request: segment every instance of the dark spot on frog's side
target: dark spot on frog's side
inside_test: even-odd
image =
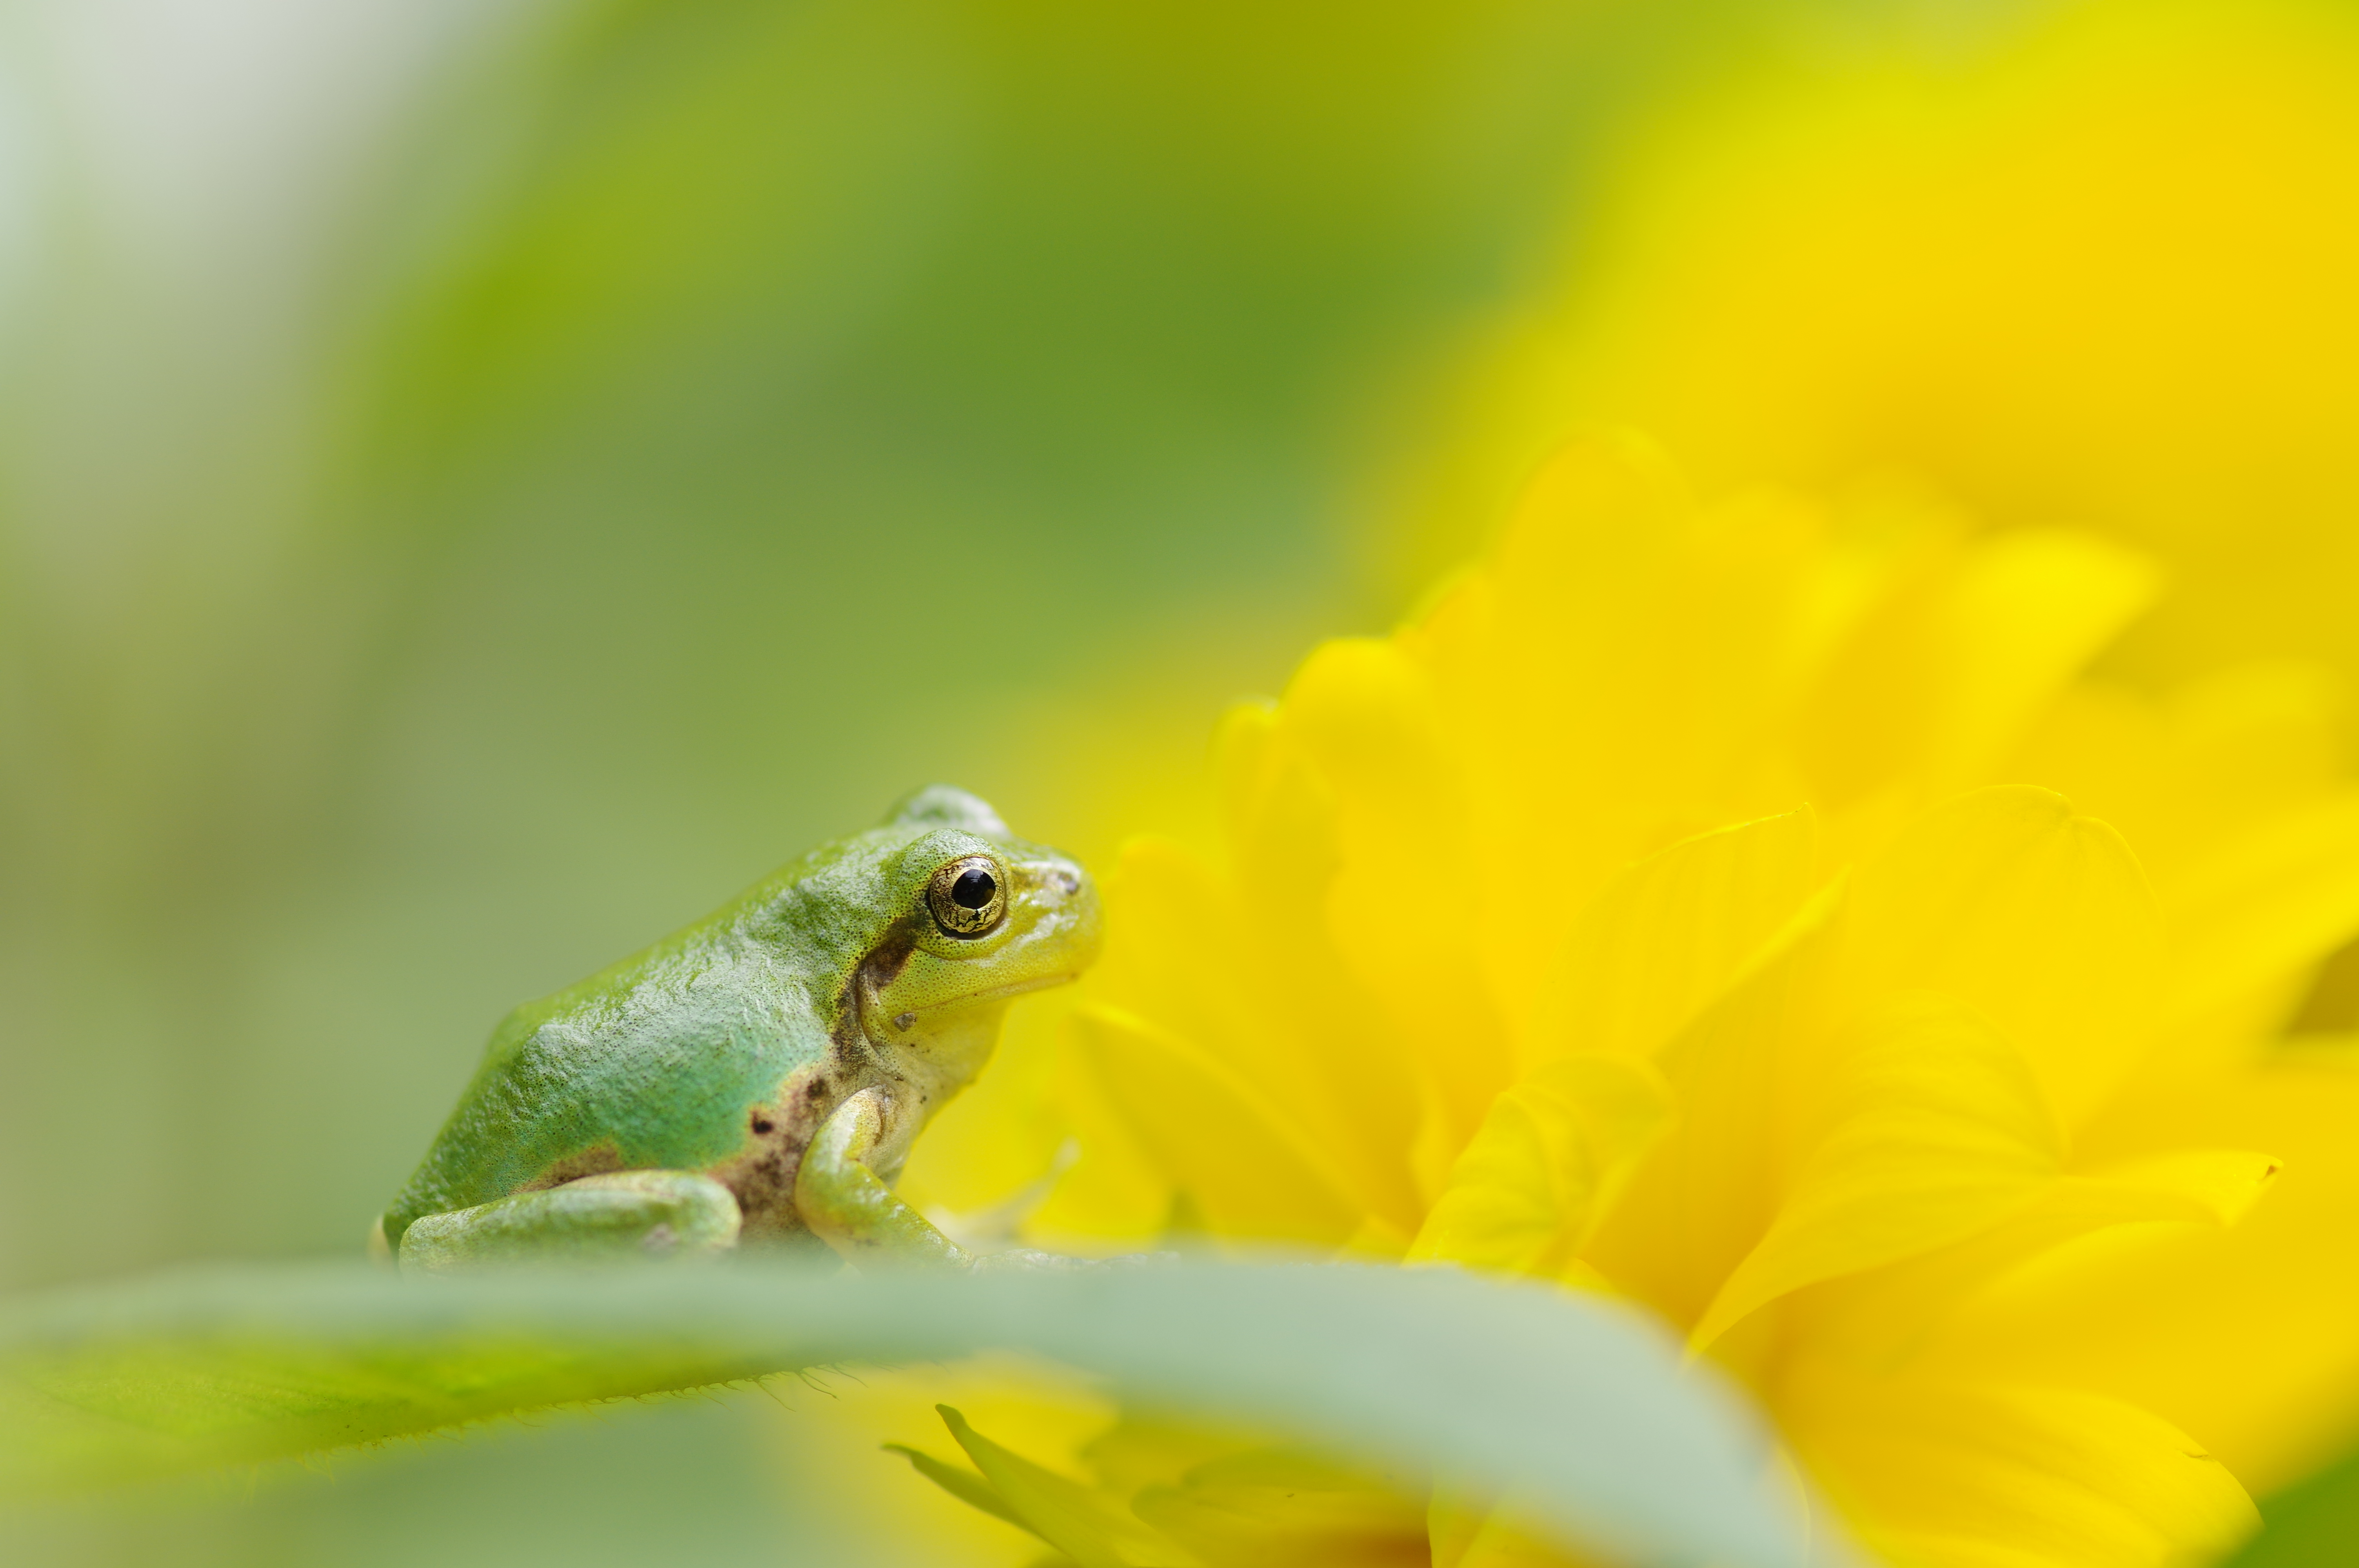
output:
[[[803,1153],[830,1105],[826,1095],[829,1078],[809,1069],[784,1083],[771,1100],[750,1107],[745,1113],[746,1141],[740,1151],[706,1171],[737,1197],[746,1237],[787,1237],[803,1229],[793,1202],[794,1184]]]
[[[790,1118],[807,1120],[815,1126],[825,1106],[830,1081],[823,1076],[815,1073],[796,1082],[791,1091],[789,1114]]]

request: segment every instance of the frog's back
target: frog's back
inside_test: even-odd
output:
[[[721,1172],[758,1161],[788,1116],[785,1103],[834,1052],[831,1033],[842,978],[798,964],[776,944],[753,938],[726,912],[563,991],[517,1009],[495,1030],[478,1071],[425,1157],[383,1217],[386,1237],[395,1244],[412,1220],[607,1171],[653,1168]]]

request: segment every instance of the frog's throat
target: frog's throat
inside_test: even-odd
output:
[[[864,977],[858,989],[860,1033],[873,1048],[886,1049],[925,1038],[929,1025],[940,1026],[975,1008],[996,1011],[1016,996],[1069,983],[1079,978],[1078,972],[1038,976],[922,1005],[906,1006],[896,1011],[878,989]]]

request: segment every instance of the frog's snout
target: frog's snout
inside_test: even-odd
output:
[[[1069,951],[1071,973],[1077,974],[1095,958],[1101,937],[1102,914],[1095,886],[1081,867],[1063,860],[1038,860],[1020,863],[1016,869],[1017,897],[1034,912],[1040,936]]]

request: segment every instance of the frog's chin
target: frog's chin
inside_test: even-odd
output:
[[[896,1011],[890,1002],[872,995],[863,1011],[869,1039],[881,1044],[908,1039],[925,1023],[945,1013],[953,1013],[980,1005],[1005,1001],[1027,993],[1066,984],[1079,979],[1079,971],[1069,973],[1052,973]]]

